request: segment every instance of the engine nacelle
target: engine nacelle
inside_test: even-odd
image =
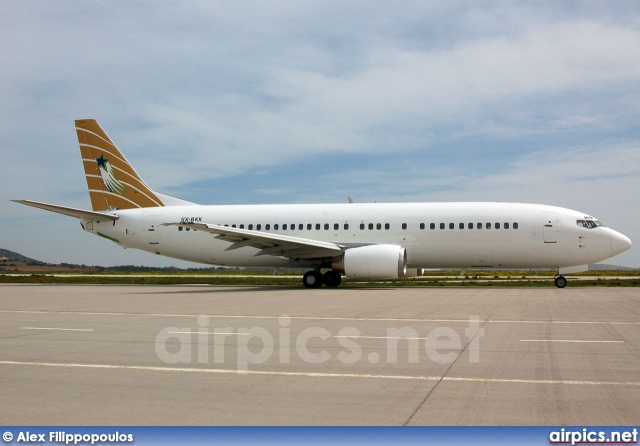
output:
[[[348,249],[341,257],[332,261],[332,269],[344,274],[347,278],[359,280],[386,279],[392,279],[401,278],[406,275],[407,267],[406,251],[402,246],[385,244],[383,245],[371,245]]]

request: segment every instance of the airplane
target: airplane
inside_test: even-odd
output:
[[[552,269],[558,271],[553,283],[560,289],[568,284],[564,275],[588,270],[588,265],[605,260],[629,249],[633,245],[628,237],[602,225],[598,220],[582,212],[546,205],[496,202],[445,203],[357,203],[327,204],[200,205],[154,191],[142,179],[94,118],[74,121],[92,207],[91,211],[29,200],[11,200],[18,203],[78,218],[83,230],[111,241],[125,248],[135,248],[159,255],[206,264],[237,267],[308,268],[302,279],[304,287],[311,288],[340,286],[343,274],[348,280],[367,281],[420,276],[426,268],[458,269]]]

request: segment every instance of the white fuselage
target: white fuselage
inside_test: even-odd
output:
[[[256,256],[259,250],[248,246],[228,251],[230,244],[212,234],[176,226],[162,226],[166,223],[194,222],[223,225],[269,233],[335,243],[347,247],[375,244],[394,244],[406,248],[408,268],[560,268],[595,263],[619,254],[631,246],[629,239],[616,231],[602,226],[588,228],[577,225],[578,220],[594,220],[586,214],[564,208],[542,205],[505,203],[376,203],[372,204],[357,204],[189,206],[170,206],[116,211],[120,217],[116,222],[82,219],[85,230],[111,239],[121,245],[183,260],[218,265],[249,267],[315,266],[312,261],[264,255]]]

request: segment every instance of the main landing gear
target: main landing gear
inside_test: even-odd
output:
[[[557,288],[562,288],[566,287],[567,283],[567,279],[563,276],[560,275],[555,278],[554,282]]]
[[[318,270],[309,271],[303,275],[303,283],[305,287],[310,288],[320,288],[323,284],[327,287],[334,288],[339,286],[341,282],[341,276],[338,272],[331,270],[323,274]]]

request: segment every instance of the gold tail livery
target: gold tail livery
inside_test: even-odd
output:
[[[92,206],[94,211],[156,207],[165,206],[156,195],[144,182],[111,140],[95,120],[77,120],[76,129],[86,179]]]

